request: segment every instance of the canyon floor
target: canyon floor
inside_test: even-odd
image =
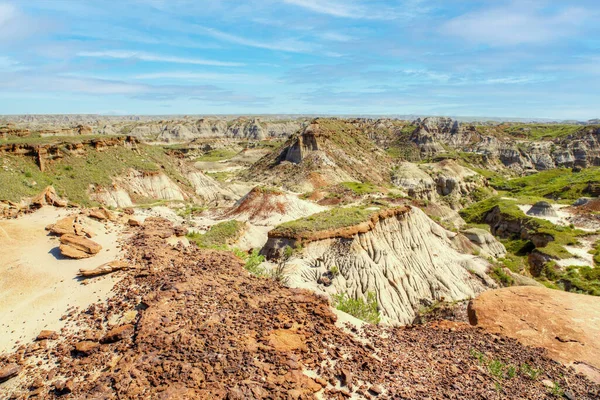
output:
[[[16,118],[0,129],[0,337],[0,398],[110,398],[337,399],[356,398],[455,399],[595,399],[600,397],[600,272],[600,130],[597,126],[508,123],[467,124],[438,117],[418,120],[305,118],[287,120],[246,118],[156,120],[35,118],[26,121]]]

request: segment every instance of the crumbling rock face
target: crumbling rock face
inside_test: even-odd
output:
[[[437,163],[425,164],[419,165],[407,162],[403,162],[394,167],[392,174],[392,183],[403,190],[413,199],[435,201],[443,197],[447,203],[456,208],[461,207],[473,191],[486,185],[485,179],[474,171],[460,165],[452,160],[444,160]]]
[[[305,200],[300,199],[295,195],[272,189],[263,187],[255,187],[245,196],[236,203],[233,207],[226,211],[223,217],[244,221],[248,221],[254,225],[269,226],[275,226],[285,222],[300,218],[325,210],[325,208]]]
[[[308,284],[317,290],[331,293],[344,292],[355,298],[365,298],[369,292],[375,292],[383,321],[390,324],[407,324],[413,321],[419,308],[442,300],[451,301],[472,298],[485,289],[497,285],[485,274],[489,264],[484,259],[457,252],[454,241],[457,234],[445,230],[427,217],[422,211],[411,207],[408,212],[395,214],[391,217],[379,220],[371,230],[360,232],[349,238],[337,237],[315,241],[305,244],[300,253],[289,262],[296,284]],[[284,238],[270,238],[262,252],[269,255],[277,254],[276,248],[291,244]],[[332,279],[332,285],[328,287],[319,286],[321,276],[328,273],[335,266],[340,273]]]
[[[503,244],[498,241],[491,233],[483,229],[475,228],[471,228],[460,232],[465,236],[472,242],[482,249],[484,253],[483,256],[489,255],[495,258],[501,258],[506,255],[506,250]]]
[[[168,200],[185,200],[187,196],[180,187],[176,184],[166,175],[160,172],[148,171],[142,172],[131,169],[125,178],[119,178],[119,183],[126,187],[129,193],[145,198]]]
[[[370,182],[376,184],[389,183],[391,161],[385,152],[371,141],[366,133],[345,120],[324,120],[317,118],[299,133],[288,140],[283,147],[263,157],[241,176],[246,179],[283,187],[292,191],[301,192],[311,191],[325,184],[334,184],[346,181]]]
[[[216,203],[233,199],[236,195],[231,191],[222,187],[213,179],[200,171],[194,171],[187,174],[186,176],[195,191],[195,194],[201,198],[204,202]]]

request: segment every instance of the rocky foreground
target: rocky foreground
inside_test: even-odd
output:
[[[74,310],[63,317],[70,322],[61,332],[42,332],[34,343],[21,346],[15,354],[0,356],[0,398],[170,398],[242,399],[263,398],[329,399],[362,398],[450,399],[537,399],[544,398],[595,399],[600,396],[600,387],[546,357],[542,350],[520,345],[516,340],[490,334],[464,324],[445,322],[402,328],[336,326],[336,317],[326,300],[307,291],[284,288],[274,280],[250,276],[231,253],[200,250],[192,246],[170,246],[165,240],[174,234],[170,221],[149,217],[126,244],[129,269],[114,289],[115,295],[105,303],[100,302],[81,312]]]

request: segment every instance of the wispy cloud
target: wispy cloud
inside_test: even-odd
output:
[[[141,100],[171,100],[181,98],[207,101],[217,104],[228,104],[240,102],[262,104],[269,101],[268,97],[233,92],[214,85],[154,85],[143,83],[133,83],[122,80],[106,79],[95,77],[88,77],[49,75],[30,76],[17,73],[8,75],[6,80],[0,80],[0,88],[4,92],[16,91],[20,93],[24,92],[47,93],[70,93],[88,95],[124,96]]]
[[[355,0],[282,0],[287,4],[299,7],[312,12],[331,16],[341,18],[372,20],[391,20],[400,18],[409,19],[426,12],[430,9],[423,0],[405,0],[400,7],[390,7],[388,3],[370,0],[369,2],[359,2]]]
[[[164,72],[158,72],[139,74],[132,77],[137,80],[163,80],[171,79],[176,80],[199,81],[224,82],[229,82],[251,84],[262,84],[275,82],[274,79],[266,76],[246,74],[236,74],[201,72],[177,71],[168,71]]]
[[[195,26],[199,33],[203,33],[217,39],[232,43],[246,46],[271,50],[301,53],[308,53],[314,51],[313,46],[308,43],[293,39],[288,39],[276,41],[275,42],[258,40],[232,34],[218,30],[218,29],[200,26]]]
[[[485,9],[464,14],[445,23],[441,28],[442,32],[458,37],[472,43],[496,46],[512,46],[522,44],[534,44],[547,43],[554,40],[574,35],[590,16],[589,12],[582,8],[569,7],[550,14],[543,9],[516,2],[506,7]]]
[[[210,60],[195,58],[188,58],[164,55],[155,54],[136,51],[122,50],[109,50],[107,51],[85,51],[77,53],[77,56],[82,57],[104,58],[121,59],[128,59],[152,62],[204,65],[212,66],[235,67],[244,66],[244,63]]]
[[[35,20],[22,12],[22,11],[13,4],[10,3],[0,2],[0,43],[13,43],[18,40],[25,38],[48,29],[49,25],[48,21],[41,19]]]

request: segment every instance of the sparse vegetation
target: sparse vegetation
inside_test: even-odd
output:
[[[362,207],[341,207],[311,215],[308,217],[288,222],[280,225],[273,230],[275,234],[288,237],[295,237],[307,233],[337,229],[356,225],[368,220],[371,216],[380,211],[379,209]]]
[[[231,220],[229,221],[221,222],[211,227],[210,230],[203,234],[195,232],[191,232],[187,234],[188,239],[196,243],[201,248],[222,248],[224,249],[241,237],[245,229],[245,223],[239,221]]]
[[[237,154],[235,151],[227,149],[216,149],[208,152],[198,157],[197,157],[195,161],[206,162],[215,162],[225,160],[231,158]]]
[[[380,192],[380,191],[376,186],[371,184],[367,182],[363,183],[359,182],[342,182],[341,185],[345,188],[352,191],[355,194],[359,196]]]
[[[504,271],[502,267],[496,266],[491,270],[490,275],[496,281],[503,286],[512,286],[514,283],[514,279],[508,274]]]
[[[333,295],[333,304],[336,308],[366,322],[373,324],[378,324],[380,321],[380,317],[378,309],[378,304],[376,294],[372,292],[368,292],[365,300],[361,298],[354,299],[346,293],[342,293]]]
[[[510,380],[520,375],[524,376],[534,381],[544,373],[541,369],[537,369],[525,363],[518,367],[514,365],[506,363],[498,359],[492,359],[488,357],[483,353],[475,349],[471,349],[471,354],[481,364],[496,381],[500,382],[506,379]]]
[[[180,173],[175,161],[165,154],[165,150],[159,146],[152,146],[140,144],[137,151],[120,146],[110,147],[100,151],[89,149],[84,156],[74,155],[65,151],[62,158],[57,159],[47,164],[45,172],[41,172],[33,157],[9,155],[3,155],[0,164],[0,200],[20,201],[21,198],[33,196],[49,185],[54,186],[60,196],[67,198],[71,201],[84,205],[95,205],[96,203],[88,198],[88,190],[91,185],[106,187],[111,187],[114,178],[120,176],[130,168],[141,171],[161,171],[168,175],[173,181],[189,186],[187,179]]]
[[[242,252],[236,249],[234,252],[238,257],[242,258],[245,262],[244,268],[253,275],[260,277],[267,276],[266,270],[260,266],[265,260],[264,256],[260,254],[258,249],[253,249],[251,253]]]

